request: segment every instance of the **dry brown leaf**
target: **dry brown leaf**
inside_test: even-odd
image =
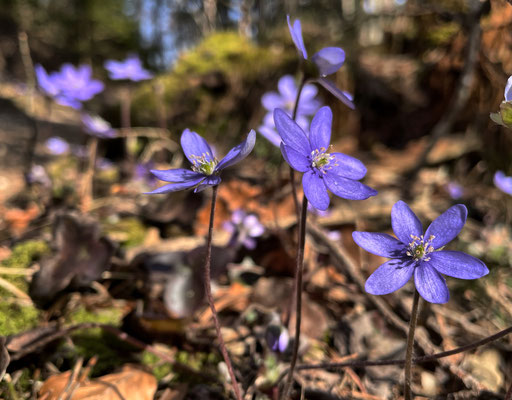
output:
[[[4,219],[9,228],[14,235],[19,235],[23,233],[26,229],[32,220],[33,220],[39,215],[40,211],[38,205],[32,204],[26,209],[13,208],[4,211]]]
[[[56,400],[64,394],[68,395],[73,392],[71,400],[153,400],[157,387],[157,381],[154,376],[134,366],[127,365],[120,372],[106,375],[80,384],[77,382],[70,382],[71,371],[49,377],[43,384],[39,392],[38,400]]]

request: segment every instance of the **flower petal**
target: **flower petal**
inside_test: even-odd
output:
[[[313,149],[328,149],[330,144],[332,124],[332,112],[329,106],[324,106],[318,110],[313,119],[310,126],[310,142]]]
[[[282,96],[281,98],[284,102],[289,101],[295,102],[297,94],[298,89],[294,78],[290,75],[285,75],[279,79],[278,84],[278,88],[279,92]]]
[[[346,92],[342,91],[338,88],[336,87],[334,83],[329,80],[325,78],[320,78],[316,81],[322,86],[346,105],[350,108],[354,110],[355,106],[351,99],[347,96]]]
[[[185,154],[189,161],[193,164],[197,162],[197,157],[205,157],[205,160],[209,162],[213,161],[213,153],[210,147],[204,138],[203,138],[195,132],[192,131],[187,128],[183,132],[181,136],[181,145]]]
[[[217,171],[221,171],[221,170],[233,165],[244,159],[251,152],[254,147],[256,139],[256,132],[253,130],[251,130],[248,135],[245,141],[244,141],[230,150],[226,156],[218,163],[215,169]]]
[[[336,47],[326,47],[317,52],[312,58],[313,62],[317,65],[321,76],[324,76],[332,74],[339,70],[343,64],[345,60],[345,53],[343,49]]]
[[[294,169],[300,172],[306,172],[310,170],[311,164],[307,157],[301,153],[295,150],[291,147],[285,145],[282,141],[280,146],[283,157],[288,164]]]
[[[290,22],[290,17],[291,16],[287,15],[287,20],[290,33],[293,41],[296,47],[302,54],[304,59],[307,59],[308,57],[306,49],[304,45],[302,34],[301,25],[300,19],[296,19],[293,24],[293,28]]]
[[[395,260],[390,260],[379,266],[367,280],[365,284],[365,288],[366,292],[376,295],[383,295],[391,293],[403,287],[410,279],[414,271],[414,262],[407,260],[393,259]]]
[[[437,270],[430,266],[428,262],[422,262],[415,268],[414,275],[414,279],[416,288],[421,296],[427,301],[433,303],[446,303],[449,299],[449,292],[444,278]]]
[[[512,176],[506,176],[504,172],[502,171],[497,171],[494,176],[494,179],[493,179],[495,186],[503,192],[507,194],[512,195]]]
[[[266,125],[261,125],[258,129],[259,133],[263,135],[270,143],[277,147],[279,147],[282,142],[280,135],[271,127]]]
[[[512,76],[508,78],[504,93],[505,101],[511,101],[512,99]]]
[[[359,160],[355,158],[342,153],[335,152],[330,154],[335,157],[329,164],[330,172],[334,174],[339,175],[351,179],[358,180],[363,178],[366,174],[367,170],[363,163]]]
[[[221,177],[214,175],[210,175],[212,176],[207,176],[205,180],[204,180],[194,189],[194,193],[197,193],[202,191],[208,187],[210,186],[214,186],[218,185],[221,181]]]
[[[391,220],[394,233],[401,242],[406,245],[412,241],[411,235],[419,238],[423,233],[423,226],[418,218],[405,202],[401,201],[401,200],[394,204],[391,213]]]
[[[278,108],[279,109],[274,110],[274,122],[278,132],[286,145],[305,155],[309,155],[311,151],[309,140],[304,132],[290,116],[283,110]]]
[[[177,183],[195,179],[200,177],[204,177],[204,175],[190,170],[184,169],[171,169],[167,170],[149,170],[154,176],[163,181]]]
[[[353,239],[360,247],[373,254],[384,257],[391,258],[400,258],[405,255],[406,251],[405,245],[390,235],[383,233],[364,232],[358,231],[354,231],[352,234]]]
[[[485,264],[480,260],[463,252],[453,251],[437,251],[429,254],[430,260],[427,262],[439,272],[445,275],[461,279],[477,279],[488,274],[489,271]]]
[[[204,175],[199,178],[190,180],[182,182],[176,183],[171,183],[158,188],[150,192],[144,194],[157,194],[173,192],[188,189],[193,187],[199,184],[204,179]]]
[[[262,96],[261,101],[262,104],[265,109],[272,112],[275,108],[279,108],[284,107],[284,102],[282,98],[278,93],[274,92],[267,92]]]
[[[311,204],[311,205],[319,210],[325,210],[328,208],[330,201],[328,193],[324,183],[322,179],[316,174],[312,171],[307,171],[303,176],[302,182],[305,196]]]
[[[434,238],[431,242],[432,246],[437,249],[445,245],[455,238],[461,230],[465,223],[467,218],[467,209],[463,204],[458,204],[451,207],[432,222],[425,233],[425,239],[428,240],[432,235]]]
[[[363,200],[376,195],[377,191],[357,181],[336,175],[327,170],[327,173],[323,176],[325,184],[330,191],[337,196],[351,200]]]

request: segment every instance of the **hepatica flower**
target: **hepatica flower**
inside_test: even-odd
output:
[[[327,105],[318,111],[311,122],[309,137],[282,109],[275,109],[274,118],[278,132],[282,138],[281,149],[284,158],[293,169],[304,173],[302,182],[305,196],[312,205],[319,210],[326,210],[330,202],[328,190],[337,196],[347,199],[356,200],[366,199],[377,194],[375,190],[359,182],[365,175],[367,170],[361,161],[345,154],[330,151],[330,144],[332,120],[332,110]]]
[[[93,136],[96,136],[100,138],[111,138],[115,137],[115,132],[110,123],[109,123],[99,116],[94,116],[87,114],[83,114],[81,118],[82,122],[85,132]]]
[[[281,139],[275,129],[275,125],[273,117],[273,112],[277,107],[285,110],[291,117],[294,109],[298,91],[298,87],[294,78],[290,75],[285,75],[278,80],[278,92],[273,91],[265,93],[262,97],[261,101],[263,106],[269,112],[265,115],[263,123],[258,129],[261,134],[275,146],[280,147]],[[313,84],[305,84],[302,90],[296,117],[297,124],[307,131],[309,125],[309,121],[307,117],[312,115],[318,110],[321,105],[320,101],[315,98],[317,94],[318,90]]]
[[[217,186],[221,181],[220,174],[222,170],[237,163],[246,157],[252,150],[255,144],[256,134],[254,130],[250,131],[246,140],[231,149],[225,157],[219,161],[214,157],[211,148],[204,138],[186,128],[181,137],[181,145],[187,159],[191,162],[192,166],[191,170],[184,169],[154,170],[150,172],[159,179],[170,183],[146,194],[155,194],[173,192],[191,188],[195,188],[194,192],[198,192],[209,186]]]
[[[244,211],[239,209],[233,212],[230,221],[227,221],[223,224],[223,228],[232,235],[230,242],[230,246],[240,242],[245,247],[250,250],[254,249],[256,246],[256,242],[255,238],[259,237],[264,233],[265,229],[258,219],[256,215],[248,214]]]
[[[130,56],[123,61],[107,60],[104,65],[108,72],[111,79],[116,80],[125,80],[138,81],[150,79],[154,76],[150,72],[143,68],[141,61],[137,56]]]
[[[506,176],[504,172],[502,171],[497,171],[494,176],[494,182],[495,186],[503,192],[507,194],[512,195],[512,176]]]
[[[54,80],[60,91],[56,98],[57,103],[79,109],[81,108],[81,103],[90,100],[97,94],[103,91],[104,87],[102,82],[92,78],[92,67],[86,64],[75,67],[70,64],[64,64],[61,68],[60,72],[55,75]]]
[[[56,73],[48,74],[45,69],[41,65],[37,64],[35,67],[35,72],[38,84],[38,85],[45,95],[52,97],[57,96],[60,90],[55,81]]]
[[[64,140],[59,137],[52,137],[47,140],[45,144],[50,153],[54,155],[61,155],[66,153],[69,151],[70,147],[67,141]]]
[[[391,259],[379,267],[368,279],[365,286],[366,291],[371,294],[382,295],[391,293],[405,285],[413,275],[416,288],[421,296],[426,300],[432,303],[446,303],[449,299],[449,294],[444,275],[462,279],[477,279],[489,273],[485,264],[478,259],[462,252],[456,251],[442,250],[442,248],[456,237],[466,222],[467,210],[465,206],[460,204],[451,207],[432,222],[424,234],[421,222],[404,201],[398,201],[392,208],[391,217],[392,227],[397,239],[387,234],[367,232],[353,232],[353,239],[361,247],[374,254]]]
[[[318,71],[319,77],[317,80],[321,85],[350,108],[354,109],[355,107],[352,101],[352,96],[339,89],[329,80],[324,77],[335,73],[341,68],[345,60],[345,53],[343,49],[336,47],[325,47],[314,54],[311,58]],[[308,60],[308,54],[304,44],[300,20],[296,19],[292,24],[288,15],[287,18],[288,26],[293,41],[297,49],[302,56],[304,60]]]

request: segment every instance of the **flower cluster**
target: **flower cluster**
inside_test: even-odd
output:
[[[150,79],[154,76],[150,72],[143,68],[141,60],[135,55],[131,55],[123,61],[107,60],[104,65],[109,74],[110,79],[115,80],[125,80],[136,81],[134,82]]]
[[[466,222],[467,210],[465,206],[460,204],[451,207],[431,223],[424,235],[421,222],[405,202],[399,201],[393,206],[391,214],[392,227],[397,239],[387,234],[353,231],[353,239],[362,248],[374,254],[392,259],[379,267],[369,278],[366,283],[365,288],[368,293],[376,295],[388,294],[397,290],[406,284],[413,275],[416,288],[421,296],[426,300],[432,303],[446,303],[449,299],[449,292],[444,278],[441,274],[461,279],[477,279],[489,273],[485,264],[476,258],[462,252],[456,251],[442,250],[442,248],[456,237]]]
[[[248,249],[251,250],[256,247],[256,242],[255,238],[259,237],[264,233],[265,229],[258,219],[256,215],[252,214],[248,214],[244,211],[239,209],[233,212],[230,221],[226,221],[223,225],[223,228],[232,235],[230,242],[231,245],[241,244]]]
[[[84,64],[76,67],[70,64],[63,64],[59,72],[48,73],[41,65],[36,65],[35,70],[39,86],[45,94],[55,99],[57,103],[77,109],[81,109],[83,102],[90,100],[97,94],[103,91],[104,87],[103,83],[92,78],[92,68],[88,65]]]

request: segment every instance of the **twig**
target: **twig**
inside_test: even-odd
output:
[[[0,277],[0,287],[10,292],[16,296],[18,298],[22,299],[27,302],[30,302],[30,304],[33,304],[31,299],[29,295],[24,292],[11,283],[4,279]]]

